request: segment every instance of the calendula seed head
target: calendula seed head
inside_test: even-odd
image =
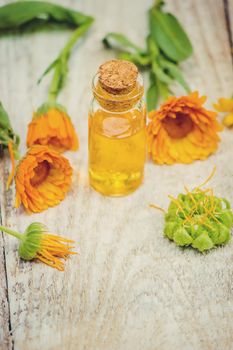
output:
[[[229,202],[225,199],[214,196],[212,189],[204,190],[197,188],[190,192],[186,187],[186,194],[179,194],[177,198],[170,196],[171,202],[165,217],[165,223],[164,234],[170,239],[180,246],[191,246],[201,252],[214,248],[216,246],[226,244],[230,239],[231,235],[230,231],[233,224],[233,214]]]

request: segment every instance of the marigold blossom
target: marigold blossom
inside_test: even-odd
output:
[[[67,150],[76,151],[78,148],[78,138],[70,117],[68,115],[63,107],[57,104],[53,106],[49,106],[45,104],[34,114],[33,119],[28,126],[27,141],[27,146],[30,147],[36,144],[47,145],[56,150],[60,152],[63,152]]]
[[[29,149],[25,156],[21,160],[17,166],[15,178],[16,190],[16,207],[19,207],[21,203],[29,213],[34,212],[40,212],[58,204],[64,199],[71,185],[72,169],[68,160],[59,153],[47,146],[35,145]]]
[[[172,96],[162,105],[159,110],[150,112],[149,117],[151,120],[147,126],[148,146],[148,151],[154,162],[161,164],[190,163],[198,159],[206,159],[212,153],[216,151],[220,139],[217,132],[223,129],[215,118],[217,114],[204,108],[203,105],[206,100],[205,96],[199,97],[198,92],[194,92],[187,96],[176,97]]]
[[[219,112],[223,112],[227,114],[226,115],[223,120],[223,124],[228,127],[232,127],[233,125],[233,98],[220,98],[217,104],[214,104],[214,108]]]

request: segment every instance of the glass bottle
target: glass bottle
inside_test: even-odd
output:
[[[92,89],[94,97],[91,106],[89,116],[89,175],[90,185],[96,190],[104,195],[117,196],[125,195],[132,192],[142,183],[144,172],[144,167],[146,156],[146,113],[144,101],[142,99],[144,91],[142,78],[134,64],[127,61],[119,60],[112,60],[104,63],[99,69],[93,80]]]

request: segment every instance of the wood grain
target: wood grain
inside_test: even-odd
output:
[[[2,350],[6,350],[10,348],[11,348],[10,322],[10,316],[8,299],[7,282],[7,276],[5,268],[5,258],[4,253],[5,255],[4,246],[4,240],[2,234],[0,237],[0,287],[1,285],[0,292],[0,349]]]
[[[233,204],[232,169],[232,131],[226,129],[222,134],[222,141],[217,153],[204,162],[196,162],[192,165],[158,166],[148,163],[146,167],[146,176],[144,185],[131,196],[120,198],[103,197],[89,188],[87,174],[87,117],[91,94],[91,80],[99,65],[105,60],[113,57],[113,52],[104,50],[101,43],[103,36],[110,31],[124,32],[135,42],[143,45],[147,25],[145,13],[153,1],[127,0],[98,0],[94,2],[90,0],[61,0],[53,2],[70,6],[95,16],[96,21],[90,33],[75,50],[70,62],[71,74],[59,100],[68,108],[78,132],[81,146],[79,152],[66,154],[75,169],[72,190],[62,204],[43,213],[29,216],[21,209],[14,209],[14,188],[6,194],[2,187],[8,175],[9,160],[0,163],[1,184],[0,197],[3,224],[22,232],[31,221],[45,222],[53,231],[76,240],[79,254],[68,261],[65,272],[61,273],[37,262],[29,263],[18,260],[17,243],[13,238],[5,237],[4,251],[6,262],[9,300],[10,304],[10,318],[7,313],[6,282],[4,278],[4,259],[0,255],[1,298],[6,306],[4,315],[0,314],[0,327],[4,325],[5,341],[9,332],[8,322],[2,320],[10,319],[14,344],[0,345],[0,349],[29,350],[111,350],[169,350],[175,348],[182,350],[228,350],[233,348],[233,294],[232,243],[202,256],[191,250],[179,249],[163,237],[163,218],[160,213],[149,208],[148,204],[153,202],[166,208],[168,204],[167,194],[177,195],[186,183],[191,188],[206,178],[216,163],[218,171],[211,183],[216,189],[217,194],[228,198]],[[209,96],[209,106],[220,96],[228,96],[233,89],[232,64],[224,11],[223,0],[169,0],[167,7],[179,17],[191,37],[194,47],[194,56],[182,65],[191,88]],[[39,86],[36,85],[37,78],[48,64],[52,61],[69,36],[67,32],[0,38],[0,83],[1,99],[9,113],[14,127],[21,137],[21,151],[24,155],[27,125],[31,118],[32,111],[45,101],[49,77]],[[181,92],[178,87],[174,87],[177,94]]]
[[[231,0],[225,0],[226,12],[227,12],[226,15],[228,22],[228,26],[229,40],[231,48],[232,62],[233,60],[233,1]]]

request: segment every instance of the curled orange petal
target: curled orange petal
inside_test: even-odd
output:
[[[34,212],[40,212],[48,208],[59,204],[65,197],[71,185],[72,169],[68,160],[59,153],[47,146],[37,145],[31,147],[19,163],[17,167],[15,176],[16,190],[16,207],[19,207],[21,203],[29,213]]]

